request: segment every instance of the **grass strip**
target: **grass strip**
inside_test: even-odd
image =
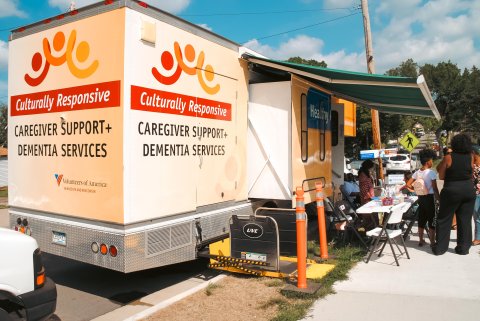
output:
[[[362,248],[350,245],[345,246],[329,246],[329,253],[336,258],[328,260],[325,263],[335,264],[335,268],[323,278],[312,281],[320,283],[323,286],[314,294],[307,294],[289,291],[281,293],[288,299],[286,302],[279,302],[278,306],[279,310],[277,316],[272,319],[272,321],[295,321],[304,318],[308,311],[315,301],[328,295],[335,293],[333,286],[335,282],[348,279],[348,272],[364,257],[365,252]],[[314,242],[309,242],[308,246],[309,256],[312,256],[313,252],[318,248],[318,244],[310,244]]]

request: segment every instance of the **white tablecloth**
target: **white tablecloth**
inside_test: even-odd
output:
[[[358,208],[356,211],[357,214],[362,214],[383,213],[388,213],[394,205],[383,206],[381,200],[373,200]],[[402,204],[404,204],[405,205],[401,208],[406,213],[411,206],[418,198],[417,196],[408,196]]]

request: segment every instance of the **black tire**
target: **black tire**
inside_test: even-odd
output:
[[[13,320],[10,316],[4,309],[0,308],[0,320],[5,321],[11,321]]]

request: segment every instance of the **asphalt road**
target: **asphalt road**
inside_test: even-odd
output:
[[[181,282],[193,277],[202,280],[208,280],[218,275],[217,271],[207,269],[208,260],[200,259],[175,265],[126,274],[101,268],[56,256],[44,253],[42,258],[47,274],[57,285],[58,296],[56,313],[47,321],[88,321],[143,297]],[[0,226],[8,228],[8,209],[0,209]]]

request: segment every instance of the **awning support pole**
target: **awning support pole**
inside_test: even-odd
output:
[[[362,0],[361,3],[365,37],[366,55],[368,73],[371,74],[375,73],[375,67],[373,55],[372,41],[368,8],[368,0]],[[372,129],[374,149],[381,149],[381,140],[379,118],[379,114],[378,110],[371,108],[372,125]],[[383,167],[381,157],[378,158],[379,166],[379,175],[380,179],[384,180],[383,171]]]

